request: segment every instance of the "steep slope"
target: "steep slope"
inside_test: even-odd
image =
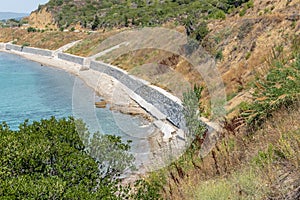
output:
[[[27,19],[29,23],[29,25],[35,28],[42,29],[48,29],[46,28],[53,29],[57,29],[58,27],[58,26],[53,15],[52,14],[47,8],[48,7],[45,7],[41,8],[36,11],[32,12],[28,18]]]
[[[216,60],[217,67],[222,76],[228,97],[227,111],[231,111],[235,109],[241,101],[246,101],[251,100],[251,95],[244,90],[250,87],[249,83],[256,77],[263,76],[269,67],[270,61],[274,56],[280,58],[284,54],[288,54],[295,43],[299,43],[300,37],[300,17],[299,13],[300,5],[300,0],[284,1],[273,1],[262,0],[258,1],[251,1],[236,9],[223,20],[208,20],[208,28],[209,32],[206,37],[202,40],[201,44]],[[174,92],[177,94],[183,91],[178,91],[178,88],[172,88],[172,84],[165,78],[159,79],[155,79],[147,74],[148,72],[144,70],[139,70],[139,66],[148,63],[158,63],[166,65],[180,73],[192,84],[196,83],[200,85],[202,81],[200,74],[190,65],[183,59],[177,55],[157,50],[152,51],[147,49],[129,53],[118,58],[101,58],[134,74]],[[156,76],[166,77],[165,71],[156,71]],[[181,28],[177,27],[178,31]]]
[[[222,75],[226,86],[227,94],[232,98],[236,96],[238,97],[229,103],[228,110],[232,110],[237,103],[246,99],[245,97],[237,95],[245,89],[250,89],[249,81],[253,80],[257,77],[264,77],[269,68],[272,63],[270,63],[273,58],[283,59],[283,55],[290,55],[293,47],[300,42],[300,0],[284,1],[276,1],[259,0],[254,2],[253,7],[244,12],[242,8],[237,14],[229,16],[225,21],[212,21],[209,25],[211,32],[206,41],[203,45],[213,54],[222,54],[217,64],[218,68]]]

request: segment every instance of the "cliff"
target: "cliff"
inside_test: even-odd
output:
[[[53,14],[50,12],[49,11],[47,7],[44,7],[39,10],[33,11],[28,18],[29,25],[32,27],[40,29],[58,29],[58,25],[55,20]]]

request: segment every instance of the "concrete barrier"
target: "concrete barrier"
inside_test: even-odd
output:
[[[23,47],[23,48],[22,52],[29,53],[37,55],[47,56],[50,57],[53,55],[53,51],[44,49],[29,47]]]
[[[10,44],[6,44],[5,50],[6,49],[7,50],[11,50],[18,51],[22,52],[23,47],[19,45]]]
[[[84,65],[84,62],[85,58],[78,56],[73,55],[64,53],[58,53],[58,58],[64,60],[78,64],[83,65]]]
[[[148,103],[152,105],[162,113],[167,116],[167,119],[174,125],[179,128],[184,129],[185,127],[185,123],[183,113],[183,108],[180,102],[180,100],[176,100],[176,97],[173,98],[167,97],[171,95],[166,95],[161,91],[160,91],[154,86],[152,86],[146,81],[141,80],[135,77],[130,75],[125,71],[117,68],[111,65],[101,62],[91,61],[90,68],[97,71],[104,73],[115,78],[135,93],[141,97]]]
[[[6,44],[4,43],[0,43],[0,50],[5,50],[6,48]]]
[[[114,66],[102,62],[92,61],[90,63],[90,68],[97,71],[104,73],[118,80],[137,95],[141,97],[145,102],[142,106],[147,107],[149,112],[154,111],[152,112],[157,113],[158,118],[163,118],[164,115],[172,124],[181,129],[185,129],[185,122],[183,114],[183,108],[179,99],[175,97],[163,90],[152,85],[148,82],[128,74],[127,72]],[[46,56],[53,56],[53,51],[36,48],[28,47],[24,47],[17,45],[10,44],[6,44],[5,48],[8,50],[12,50],[39,55]],[[73,55],[64,53],[57,53],[58,58],[64,60],[78,64],[83,65],[85,64],[85,58],[83,57]]]
[[[183,109],[182,105],[172,100],[151,86],[146,85],[142,85],[144,86],[138,88],[135,92],[142,97],[148,102],[154,106],[164,114],[166,115],[168,120],[174,125],[179,128],[183,129],[185,128],[184,123]]]

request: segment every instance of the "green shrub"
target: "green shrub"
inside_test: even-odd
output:
[[[249,124],[256,125],[260,125],[264,121],[271,116],[273,112],[277,110],[283,106],[288,107],[295,102],[299,101],[300,89],[300,54],[295,57],[294,62],[289,65],[284,65],[279,61],[274,60],[274,66],[267,74],[265,79],[255,81],[254,85],[255,87],[255,92],[254,94],[255,100],[252,104],[245,108],[241,108],[242,116],[246,119]]]
[[[37,31],[36,28],[30,27],[28,27],[27,30],[27,32],[36,32]]]
[[[215,58],[217,60],[222,60],[223,58],[223,54],[222,50],[218,50],[216,53]]]
[[[241,17],[245,15],[247,10],[248,9],[242,8],[240,12],[239,11],[239,16],[241,16]]]
[[[250,58],[251,54],[251,52],[247,52],[245,56],[245,59],[248,60]]]
[[[22,47],[29,46],[30,46],[30,43],[26,42],[22,44]]]
[[[0,163],[0,196],[4,199],[122,199],[123,195],[128,195],[128,187],[119,188],[119,181],[117,178],[123,170],[126,163],[130,164],[132,158],[126,153],[129,148],[128,144],[121,143],[120,137],[100,135],[96,133],[92,136],[86,129],[83,123],[79,121],[75,123],[73,118],[57,120],[53,117],[48,120],[43,120],[29,124],[28,120],[19,126],[19,130],[13,131],[4,123],[0,124],[0,154],[1,158]]]
[[[226,17],[225,12],[221,10],[218,10],[217,12],[213,14],[213,18],[218,19],[225,19]]]
[[[203,109],[200,102],[201,96],[202,90],[203,92],[203,87],[195,85],[194,84],[194,88],[183,94],[183,98],[184,114],[186,124],[189,134],[190,137],[194,139],[198,140],[202,139],[205,128],[203,123],[199,119],[200,115],[203,111]]]

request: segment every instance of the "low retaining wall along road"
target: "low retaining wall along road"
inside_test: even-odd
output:
[[[35,55],[39,55],[57,58],[84,66],[88,69],[92,69],[108,75],[116,79],[125,86],[125,89],[130,97],[157,119],[154,123],[162,132],[164,134],[163,141],[167,142],[175,136],[177,141],[176,145],[180,144],[185,145],[185,132],[187,130],[183,113],[183,107],[180,100],[176,97],[158,87],[152,85],[148,82],[131,75],[127,72],[114,66],[101,62],[91,61],[92,57],[86,58],[64,53],[60,51],[53,51],[16,45],[8,43],[0,43],[0,49],[12,50],[16,51],[29,53]],[[203,157],[209,153],[217,141],[220,130],[221,132],[221,127],[217,124],[202,120],[202,121],[206,126],[208,131],[204,142],[201,149],[200,156]],[[174,135],[176,130],[165,121],[166,119],[179,129]]]
[[[78,56],[73,55],[64,53],[58,53],[58,58],[64,60],[78,64],[83,65],[84,65],[84,60],[85,58]]]

